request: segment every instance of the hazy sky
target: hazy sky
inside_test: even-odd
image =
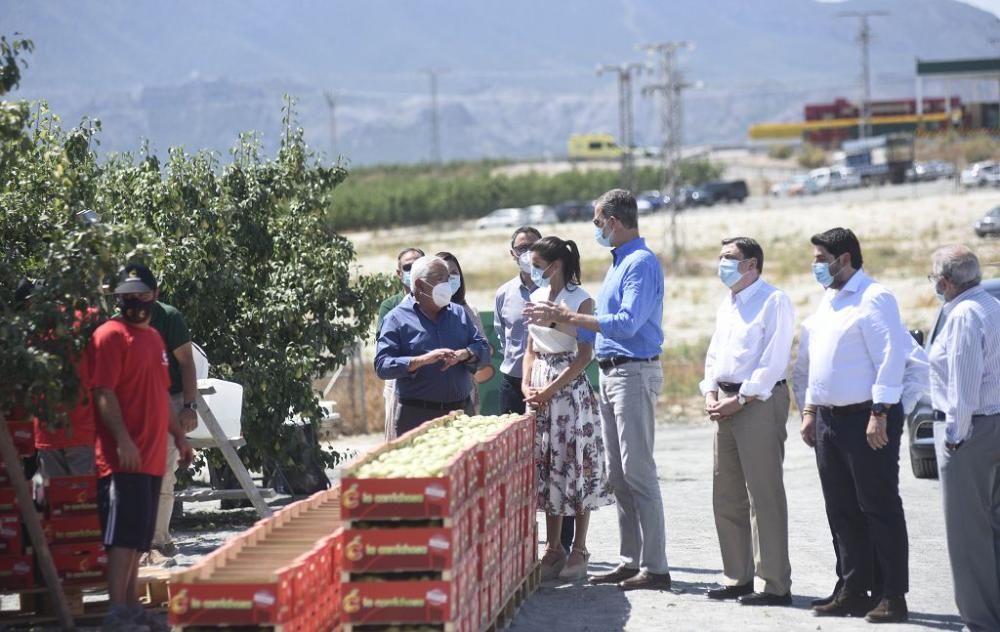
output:
[[[966,3],[983,9],[991,12],[1000,17],[1000,0],[962,0]]]

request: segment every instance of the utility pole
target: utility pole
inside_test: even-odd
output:
[[[615,65],[601,65],[597,67],[597,75],[601,76],[607,72],[615,73],[618,79],[619,101],[618,105],[619,115],[619,133],[623,151],[621,159],[621,169],[622,187],[634,192],[636,188],[634,165],[634,151],[635,147],[634,134],[632,77],[641,74],[643,68],[642,64],[636,63]]]
[[[868,19],[872,17],[890,15],[885,11],[855,11],[838,13],[838,17],[845,18],[859,18],[859,30],[857,38],[861,51],[861,62],[862,101],[860,110],[859,129],[859,138],[867,138],[870,134],[870,119],[871,85],[869,49],[871,37],[871,31]]]
[[[431,161],[435,167],[439,167],[442,162],[440,131],[440,127],[438,113],[438,76],[443,70],[434,68],[426,68],[421,71],[428,75],[430,92],[431,108],[430,112],[431,136]]]
[[[681,160],[683,122],[682,111],[682,90],[698,85],[684,80],[676,59],[678,51],[692,48],[691,42],[678,41],[645,45],[641,47],[657,60],[659,82],[642,87],[642,95],[647,96],[660,93],[661,155],[662,163],[661,192],[668,191],[670,195],[670,235],[673,269],[678,270],[680,249],[677,233],[677,214],[679,210],[679,171]]]
[[[336,154],[337,145],[336,128],[336,95],[328,91],[324,93],[329,112],[329,119],[331,150],[331,159],[333,159]]]

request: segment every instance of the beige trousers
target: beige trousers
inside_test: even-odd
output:
[[[729,420],[717,422],[714,446],[713,505],[726,583],[733,586],[752,583],[756,575],[764,581],[764,592],[779,595],[790,593],[791,571],[788,552],[788,511],[783,479],[783,463],[789,407],[788,385],[782,384],[775,387],[768,401],[754,400]]]
[[[169,531],[169,526],[174,506],[174,490],[176,479],[177,462],[179,455],[172,435],[168,434],[167,442],[166,468],[162,481],[157,512],[156,523],[152,543],[154,547],[164,546],[172,541]],[[183,405],[183,394],[175,394],[170,397],[172,407],[175,414],[179,415]]]

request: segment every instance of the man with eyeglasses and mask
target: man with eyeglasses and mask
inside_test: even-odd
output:
[[[871,623],[903,622],[909,617],[905,597],[908,590],[908,542],[906,522],[899,490],[899,454],[904,418],[901,402],[907,360],[912,348],[893,293],[863,272],[861,246],[850,229],[835,228],[813,236],[813,274],[825,291],[816,311],[802,323],[798,356],[793,373],[796,400],[802,413],[801,436],[815,451],[828,519],[839,554],[838,572],[843,584],[829,603],[813,606],[817,616],[863,616]],[[873,574],[876,564],[882,576],[881,596],[875,590]]]
[[[108,577],[110,608],[102,628],[115,629],[152,623],[138,602],[137,577],[141,554],[150,550],[154,535],[162,479],[167,469],[191,463],[193,452],[170,404],[169,394],[170,378],[167,352],[162,336],[150,324],[156,300],[156,280],[146,267],[132,264],[122,269],[114,292],[121,315],[99,326],[90,343],[93,356],[93,396],[98,419],[96,453],[98,480],[98,508],[102,524],[103,542],[108,554]],[[167,463],[167,441],[175,442],[179,463]]]
[[[401,435],[451,411],[462,410],[473,415],[471,396],[473,373],[489,362],[489,344],[469,318],[463,306],[451,303],[452,292],[447,264],[441,258],[424,256],[413,262],[411,269],[411,294],[386,316],[379,333],[374,364],[377,375],[382,379],[397,379],[398,396],[396,428],[397,435]]]
[[[402,290],[384,300],[379,307],[376,331],[376,338],[387,314],[400,304],[405,297],[410,293],[410,278],[412,265],[418,258],[424,256],[424,252],[420,248],[411,247],[401,250],[397,257],[397,265],[396,276]],[[384,435],[387,442],[393,440],[396,436],[396,417],[398,396],[396,386],[396,379],[385,380],[383,393],[385,412],[384,418],[385,422]]]
[[[639,232],[637,202],[629,191],[613,188],[596,201],[593,222],[597,244],[611,250],[612,262],[597,297],[594,315],[583,314],[548,301],[526,305],[525,312],[526,321],[533,324],[566,323],[596,332],[595,351],[600,369],[599,400],[610,481],[616,495],[620,538],[620,564],[609,572],[589,577],[592,584],[617,584],[624,590],[670,590],[671,580],[667,559],[664,514],[654,455],[655,405],[663,384],[663,374],[659,359],[663,341],[662,322],[664,279],[662,269],[656,256],[646,245]]]
[[[522,226],[515,230],[512,236],[509,254],[518,267],[519,273],[499,288],[495,296],[494,329],[499,342],[499,350],[504,358],[500,367],[501,379],[501,414],[516,413],[525,414],[524,396],[521,389],[523,358],[527,342],[527,336],[523,313],[525,304],[529,302],[531,293],[537,288],[532,280],[530,247],[542,237],[536,227]]]
[[[759,243],[750,237],[723,239],[718,268],[719,279],[730,291],[717,308],[715,331],[706,354],[704,378],[700,386],[709,416],[716,424],[714,449],[713,505],[726,585],[707,591],[711,599],[738,599],[742,605],[791,606],[791,571],[788,549],[788,513],[783,477],[783,463],[790,397],[786,380],[795,325],[793,305],[785,293],[762,280],[764,253]],[[763,591],[754,593],[755,574],[765,582]]]

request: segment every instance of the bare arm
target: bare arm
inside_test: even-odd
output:
[[[96,409],[100,420],[113,436],[117,447],[119,464],[125,471],[135,471],[141,467],[141,459],[138,449],[128,432],[123,420],[119,402],[113,390],[102,387],[96,387],[93,392]]]
[[[197,398],[197,380],[192,345],[189,341],[173,350],[173,354],[178,363],[182,379],[183,399],[185,403],[195,402]],[[197,426],[198,420],[196,411],[185,409],[180,412],[178,420],[181,428],[184,432],[192,432]]]
[[[533,347],[533,343],[529,333],[528,335],[525,348],[525,351],[522,362],[522,392],[526,398],[531,395],[531,379],[532,369],[535,359],[535,355]]]

